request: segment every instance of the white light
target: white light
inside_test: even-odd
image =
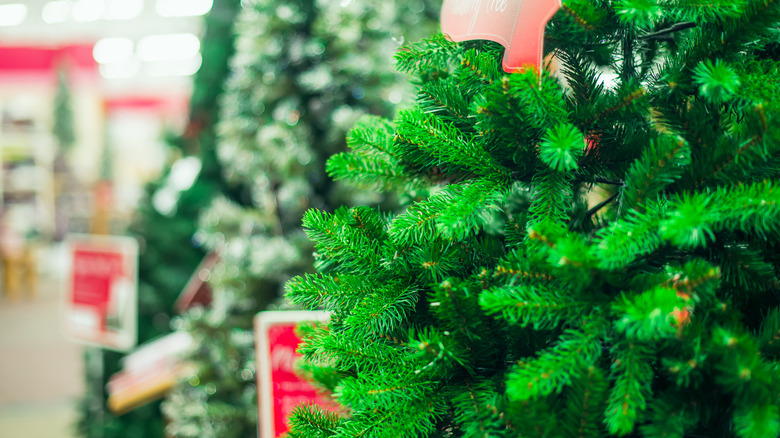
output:
[[[42,18],[45,23],[50,24],[61,23],[66,22],[70,18],[71,8],[70,2],[62,0],[58,0],[56,1],[51,1],[44,5],[42,12]]]
[[[134,77],[140,72],[141,64],[137,58],[133,57],[123,62],[104,64],[99,64],[99,72],[104,78],[111,79],[124,79]]]
[[[169,35],[157,35],[144,37],[138,42],[137,49],[137,53],[140,58],[145,61],[177,60],[188,59],[193,57],[199,53],[200,43],[198,37],[193,34],[171,34]]]
[[[98,20],[103,17],[106,9],[106,5],[104,0],[78,0],[74,5],[72,11],[73,20],[80,22],[89,22]]]
[[[184,60],[160,61],[148,62],[145,67],[145,72],[150,76],[187,76],[194,75],[199,69],[202,62],[202,58],[199,54],[194,57]]]
[[[93,57],[99,64],[114,63],[119,63],[128,61],[133,55],[133,42],[129,38],[119,37],[111,37],[98,40],[93,47]]]
[[[164,187],[155,192],[152,199],[152,205],[161,215],[167,216],[175,212],[179,196],[179,192],[169,187]]]
[[[609,71],[602,71],[597,81],[607,89],[613,89],[617,87],[619,83],[620,76],[616,73]]]
[[[211,10],[213,4],[213,0],[157,0],[156,7],[158,14],[164,17],[171,17],[194,16],[203,15],[207,13]]]
[[[171,187],[179,191],[184,191],[190,188],[194,183],[201,170],[201,161],[196,157],[187,157],[179,160],[174,163],[169,174],[167,184]]]
[[[389,99],[391,103],[397,104],[401,102],[403,98],[403,94],[400,90],[396,89],[396,90],[391,91],[388,98]]]
[[[10,4],[0,5],[0,26],[13,26],[21,24],[27,16],[27,5],[16,3],[14,4]]]
[[[109,20],[123,20],[132,19],[138,17],[143,10],[144,4],[143,0],[108,0],[107,8],[105,12],[105,18]]]
[[[152,203],[155,209],[160,213],[164,215],[169,215],[175,212],[181,192],[190,188],[196,180],[201,170],[201,161],[196,157],[188,157],[179,160],[174,163],[172,167],[166,183],[163,187],[156,191],[152,199]]]

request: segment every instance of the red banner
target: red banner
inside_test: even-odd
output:
[[[515,72],[530,67],[540,71],[542,67],[544,29],[547,23],[561,6],[561,0],[444,0],[441,16],[441,24],[442,32],[449,35],[454,41],[461,41],[481,39],[497,42],[506,48],[503,64],[504,71]]]

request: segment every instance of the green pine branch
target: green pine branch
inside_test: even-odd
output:
[[[593,342],[601,330],[599,321],[591,321],[582,331],[576,330],[567,330],[558,340],[554,346],[542,352],[537,356],[527,361],[518,363],[510,372],[507,378],[507,395],[512,400],[528,400],[562,391],[564,387],[570,384],[572,379],[572,372],[586,370],[597,361],[601,353],[601,347],[598,342]]]

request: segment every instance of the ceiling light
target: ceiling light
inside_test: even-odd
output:
[[[168,35],[156,35],[144,37],[138,42],[137,53],[140,58],[145,61],[180,60],[192,58],[198,54],[200,49],[200,42],[197,36],[193,34],[172,34]]]
[[[105,18],[109,20],[123,20],[132,19],[138,17],[143,10],[144,4],[143,0],[108,0],[108,2],[105,13]]]
[[[42,10],[42,18],[45,23],[50,24],[61,23],[66,22],[70,18],[71,8],[70,2],[62,0],[58,0],[56,1],[51,1],[45,4]]]
[[[213,5],[213,0],[157,0],[156,9],[159,14],[164,17],[173,17],[192,16],[203,15],[209,12]]]
[[[199,69],[202,62],[202,58],[199,54],[194,57],[189,59],[179,60],[155,61],[146,63],[145,68],[145,73],[150,76],[154,76],[158,77],[165,76],[190,76],[195,74]]]
[[[111,37],[98,40],[93,47],[93,58],[100,64],[125,62],[133,56],[133,42],[129,38],[119,37]]]
[[[136,76],[140,71],[140,61],[134,57],[123,62],[100,64],[98,69],[102,77],[109,79],[124,79]]]
[[[27,16],[27,6],[19,3],[11,4],[0,5],[0,26],[13,26],[21,24]]]
[[[72,12],[73,19],[79,22],[89,22],[98,20],[103,17],[106,9],[106,5],[104,0],[79,0],[73,5]]]

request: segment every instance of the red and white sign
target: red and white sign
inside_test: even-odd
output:
[[[511,73],[531,67],[541,72],[542,65],[544,30],[547,23],[561,6],[561,0],[444,0],[441,15],[441,24],[442,32],[449,35],[451,39],[458,42],[462,41],[480,39],[493,41],[503,45],[506,49],[503,61],[504,70]]]
[[[301,356],[296,352],[300,341],[294,330],[297,324],[304,321],[328,321],[329,315],[325,312],[301,311],[268,311],[258,313],[254,321],[256,337],[256,356],[259,418],[258,427],[259,438],[276,438],[288,431],[288,417],[295,407],[301,404],[314,404],[330,408],[334,405],[319,395],[311,385],[296,374],[294,370],[295,361]]]
[[[65,331],[68,337],[74,340],[98,345],[112,350],[127,351],[137,344],[137,271],[138,245],[135,239],[128,237],[106,236],[75,236],[68,239],[68,248],[70,263],[65,296]]]

